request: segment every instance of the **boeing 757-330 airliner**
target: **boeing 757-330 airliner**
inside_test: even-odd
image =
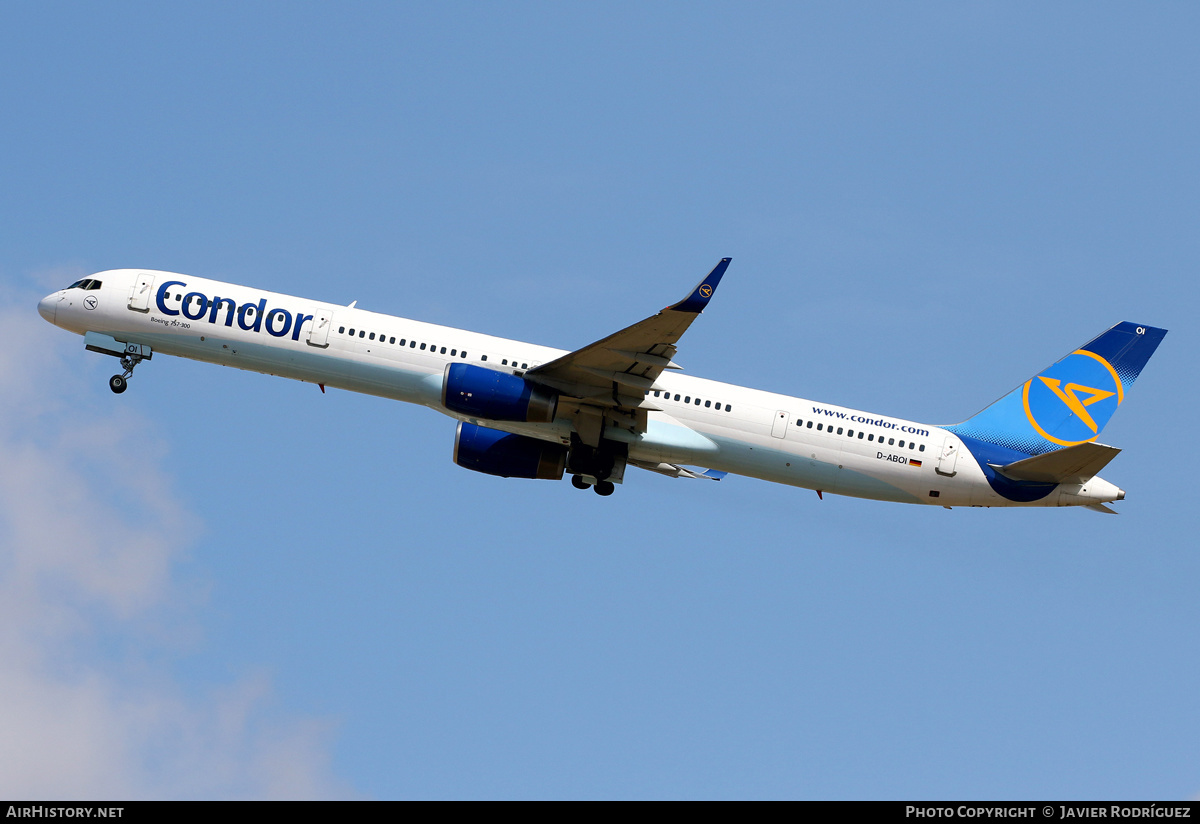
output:
[[[726,257],[679,303],[581,349],[567,351],[451,328],[184,275],[139,269],[101,271],[41,300],[38,312],[52,324],[84,336],[86,349],[119,357],[124,371],[109,380],[112,392],[123,393],[136,366],[156,354],[174,355],[423,405],[458,420],[452,459],[465,468],[497,476],[561,480],[568,473],[574,486],[609,496],[630,465],[674,477],[718,480],[730,473],[846,496],[939,506],[1082,506],[1113,513],[1106,504],[1123,499],[1125,492],[1097,475],[1120,450],[1095,441],[1165,335],[1164,329],[1123,321],[1076,349],[969,419],[952,426],[931,425],[684,375],[674,360],[680,338],[710,301],[730,262]]]

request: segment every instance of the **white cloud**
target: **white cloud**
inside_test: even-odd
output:
[[[287,798],[344,797],[353,793],[333,776],[329,760],[332,726],[310,718],[277,719],[269,679],[258,673],[197,697],[162,664],[162,622],[189,623],[183,582],[174,579],[173,567],[197,521],[173,495],[151,424],[96,402],[105,385],[91,387],[70,344],[82,349],[82,341],[45,324],[35,311],[36,297],[29,295],[20,304],[0,303],[0,323],[7,333],[0,353],[0,611],[0,796],[43,798]],[[120,647],[120,657],[101,650]]]

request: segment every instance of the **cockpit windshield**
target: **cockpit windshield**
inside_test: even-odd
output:
[[[87,291],[96,290],[100,289],[102,285],[102,281],[89,278],[77,281],[66,288],[69,289],[78,288]]]

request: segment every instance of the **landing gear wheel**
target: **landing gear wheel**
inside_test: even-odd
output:
[[[121,394],[128,388],[127,380],[122,375],[113,375],[109,381],[109,385],[112,392],[116,394]]]
[[[601,481],[595,485],[594,489],[597,494],[601,496],[607,496],[612,495],[615,490],[615,486],[612,482],[606,481]]]
[[[585,490],[590,486],[582,477],[583,476],[577,474],[572,476],[571,483],[576,489]]]

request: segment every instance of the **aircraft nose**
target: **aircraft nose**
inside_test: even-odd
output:
[[[58,292],[45,297],[39,302],[38,307],[39,314],[47,321],[53,324],[55,323],[56,311],[60,296]]]

